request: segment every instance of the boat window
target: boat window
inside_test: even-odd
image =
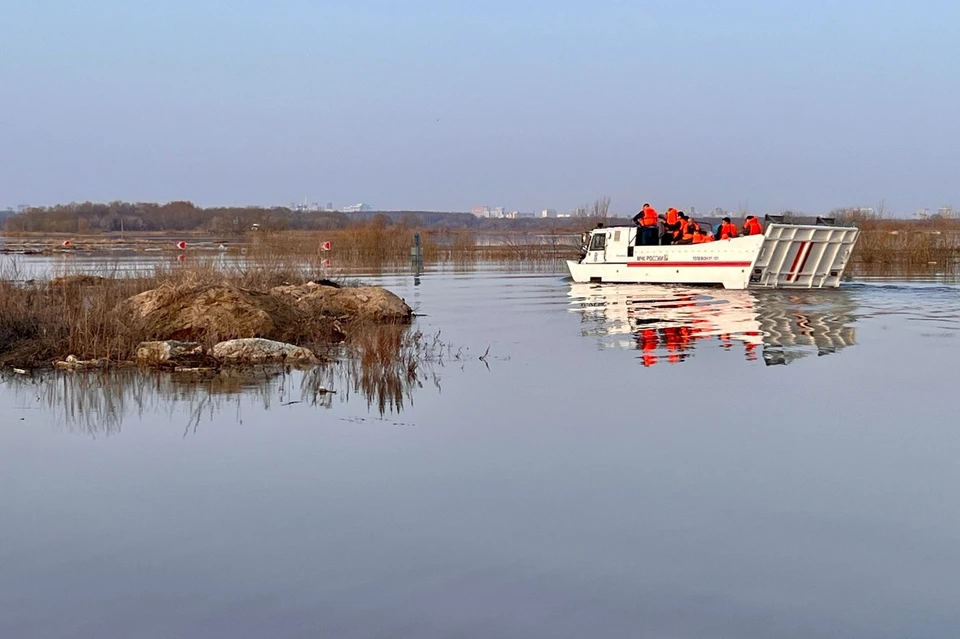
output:
[[[614,234],[614,242],[618,242],[620,241],[621,231],[617,230]]]
[[[597,233],[592,236],[590,247],[590,250],[595,251],[605,250],[605,245],[606,233]]]

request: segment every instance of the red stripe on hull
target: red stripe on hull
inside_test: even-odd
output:
[[[722,267],[750,267],[752,262],[743,262],[698,261],[694,262],[632,262],[625,264],[629,267]]]

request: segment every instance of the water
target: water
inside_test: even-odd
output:
[[[416,327],[450,346],[381,414],[375,392],[334,367],[315,380],[293,370],[261,378],[191,384],[179,379],[135,376],[83,382],[68,374],[43,383],[8,374],[0,388],[0,637],[716,637],[955,637],[960,635],[960,466],[955,462],[960,443],[952,391],[960,345],[960,288],[936,283],[870,282],[807,294],[574,285],[555,274],[480,272],[427,272],[418,281],[403,273],[379,278],[424,314]],[[320,382],[338,393],[316,398]]]

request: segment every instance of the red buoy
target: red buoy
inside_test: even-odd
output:
[[[321,244],[321,250],[326,251],[332,250],[331,249],[331,242],[327,241]]]
[[[183,241],[181,241],[177,243],[177,248],[181,250],[184,250],[186,247],[186,243]]]
[[[68,247],[72,244],[71,240],[66,240],[62,242],[62,246],[64,247]]]

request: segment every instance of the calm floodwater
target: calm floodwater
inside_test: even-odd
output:
[[[69,375],[43,384],[7,375],[0,387],[0,638],[336,637],[960,637],[960,441],[954,393],[960,344],[960,288],[942,284],[860,283],[835,291],[795,294],[575,285],[560,276],[483,271],[426,273],[416,286],[408,274],[380,278],[424,314],[417,326],[464,351],[432,366],[397,409],[384,413],[342,375],[328,378],[338,394],[310,402],[310,382],[297,373],[205,390],[157,379],[79,382]]]

